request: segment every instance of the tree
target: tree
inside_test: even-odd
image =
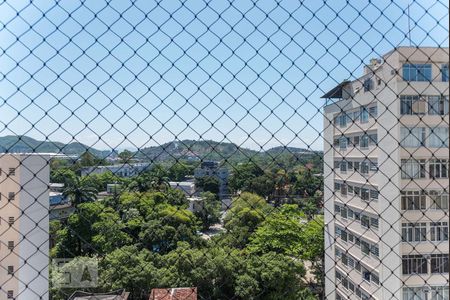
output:
[[[86,178],[75,177],[75,180],[68,183],[63,192],[64,195],[70,198],[73,206],[77,207],[80,203],[93,201],[96,199],[98,191],[91,184]]]
[[[178,242],[183,241],[193,244],[200,244],[200,239],[196,233],[198,229],[197,226],[197,221],[194,215],[190,211],[167,204],[162,204],[154,208],[154,213],[147,217],[140,230],[139,234],[139,238],[143,245],[143,246],[152,251],[160,253],[166,253],[176,248]]]
[[[275,184],[273,178],[268,174],[264,174],[264,175],[253,178],[249,183],[249,185],[246,189],[247,191],[258,194],[260,196],[266,198],[273,194],[273,193],[275,189]]]
[[[99,284],[102,289],[108,291],[121,289],[123,288],[130,292],[134,299],[147,299],[149,292],[152,288],[158,287],[160,270],[154,265],[157,263],[158,257],[146,249],[139,249],[135,246],[125,246],[109,253],[100,261],[99,268]]]
[[[298,257],[305,246],[308,247],[308,245],[303,243],[303,236],[302,234],[306,218],[302,212],[298,209],[297,205],[283,205],[280,210],[267,216],[260,226],[257,228],[255,233],[251,236],[248,248],[251,252],[260,254],[264,253],[273,252],[284,254],[289,256]]]
[[[154,190],[161,191],[165,191],[170,187],[168,173],[164,167],[160,165],[155,165],[150,171],[149,173],[150,185]]]
[[[202,177],[197,177],[195,180],[195,186],[204,192],[209,192],[214,194],[218,194],[219,192],[219,179],[213,176],[204,176]]]
[[[118,158],[119,157],[121,163],[130,163],[134,155],[133,152],[130,151],[126,149],[124,150],[118,154]]]
[[[168,170],[168,175],[170,179],[170,180],[177,181],[182,181],[186,179],[186,176],[194,174],[193,173],[194,167],[191,165],[186,164],[181,162],[177,162],[170,166]]]
[[[306,273],[303,265],[300,261],[294,260],[284,255],[272,252],[268,252],[261,255],[250,254],[245,257],[241,264],[242,271],[236,271],[235,277],[235,295],[240,299],[252,300],[261,299],[275,300],[280,299],[306,299],[298,297],[301,293],[304,298],[307,294],[308,299],[315,299],[307,291],[301,281],[301,279]]]
[[[264,171],[257,165],[253,162],[248,162],[250,163],[245,163],[239,164],[232,169],[232,176],[230,177],[229,184],[230,189],[234,192],[241,191],[239,190],[246,191],[251,191],[250,187],[253,179],[260,176],[264,175]]]
[[[227,242],[235,247],[242,248],[247,244],[251,235],[262,222],[272,209],[263,198],[257,195],[245,192],[233,199],[233,206],[224,219],[224,225],[227,230],[228,238]]]
[[[196,211],[195,214],[200,221],[201,221],[203,230],[208,230],[210,227],[212,225],[219,222],[220,218],[220,213],[221,203],[219,199],[218,200],[216,195],[210,192],[204,192],[200,194],[201,200],[200,206],[201,206],[200,210]]]
[[[57,231],[56,238],[57,236],[54,252],[55,257],[62,257],[69,258],[79,256],[89,255],[96,252],[93,246],[92,238],[95,234],[91,227],[100,219],[100,215],[105,208],[103,204],[96,202],[91,203],[83,203],[78,206],[77,211],[68,218],[65,225],[61,229]]]
[[[74,171],[71,170],[67,168],[62,168],[55,170],[51,170],[50,178],[50,182],[57,183],[63,183],[66,187],[73,183],[76,179],[77,176]]]

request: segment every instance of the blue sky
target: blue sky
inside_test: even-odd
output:
[[[407,6],[409,1],[313,0],[206,1],[188,0],[135,1],[119,0],[114,1],[36,0],[3,1],[0,5],[0,135],[25,134],[38,139],[68,142],[76,140],[100,149],[119,148],[138,148],[155,145],[177,139],[208,139],[231,142],[254,149],[285,145],[321,149],[322,116],[320,111],[324,101],[319,97],[339,81],[361,75],[363,64],[373,57],[378,57],[398,45],[409,45],[406,33],[408,29]],[[448,46],[448,3],[444,1],[418,0],[410,6],[413,45]]]

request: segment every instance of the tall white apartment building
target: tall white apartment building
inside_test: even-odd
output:
[[[49,235],[49,156],[37,154],[0,154],[0,296],[0,300],[8,300],[12,299],[21,300],[48,300]]]
[[[398,47],[378,59],[373,59],[364,68],[363,76],[355,80],[343,82],[324,95],[327,101],[324,111],[324,140],[325,264],[326,283],[325,288],[326,299],[365,299],[438,300],[449,299],[449,94],[449,48]]]

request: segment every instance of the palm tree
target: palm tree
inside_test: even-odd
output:
[[[166,191],[170,186],[169,182],[169,178],[166,170],[160,165],[156,165],[150,172],[150,185],[151,185],[153,189],[160,191]]]
[[[75,207],[84,202],[90,202],[95,200],[98,192],[97,189],[90,185],[88,181],[84,179],[77,176],[74,180],[69,183],[63,192],[64,196],[69,197],[73,206]]]

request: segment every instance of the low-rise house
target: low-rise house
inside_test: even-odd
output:
[[[63,203],[65,204],[54,205],[49,208],[49,219],[50,221],[55,220],[64,220],[68,218],[69,216],[75,212],[75,208],[69,203]]]
[[[81,169],[81,175],[84,176],[94,174],[104,174],[102,173],[110,172],[120,177],[130,177],[138,175],[143,172],[150,169],[151,165],[150,163],[133,163],[131,164],[117,164],[113,165],[101,166],[86,167]]]
[[[59,205],[64,204],[69,202],[68,199],[68,197],[66,196],[61,192],[50,191],[49,194],[49,202],[50,206]]]
[[[127,300],[129,297],[130,292],[126,292],[124,289],[113,292],[107,293],[90,293],[79,291],[74,292],[68,299],[69,300]]]
[[[166,288],[152,289],[149,300],[197,300],[198,295],[197,294],[197,288],[195,287],[184,287],[182,288]]]
[[[195,187],[195,183],[192,181],[184,181],[178,182],[172,181],[170,182],[169,183],[170,187],[174,189],[177,189],[183,192],[187,197],[191,197],[195,195],[196,191]]]
[[[202,204],[203,200],[201,197],[188,197],[187,199],[189,202],[188,210],[194,213],[202,210],[203,206]]]

